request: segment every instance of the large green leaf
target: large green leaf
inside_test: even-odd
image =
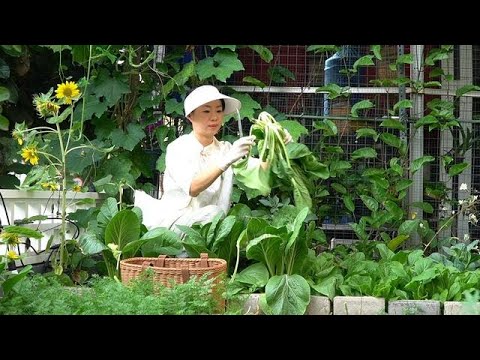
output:
[[[71,45],[71,50],[73,61],[82,64],[86,63],[88,61],[90,50],[90,46],[88,45]]]
[[[415,128],[418,128],[425,125],[438,124],[439,122],[439,120],[435,117],[432,115],[426,115],[426,116],[419,119],[415,124]]]
[[[316,92],[327,92],[328,94],[328,99],[332,99],[332,100],[343,95],[348,94],[347,91],[348,91],[348,87],[341,87],[338,85],[334,83],[330,83],[325,86],[319,87],[317,88]]]
[[[402,234],[409,235],[416,230],[420,222],[419,218],[414,220],[407,220],[402,223],[399,228],[398,231],[398,232],[401,236]]]
[[[371,44],[370,49],[373,53],[376,59],[381,60],[382,60],[381,50],[381,46],[379,45],[372,45]]]
[[[413,64],[413,54],[405,54],[398,57],[396,61],[397,64]]]
[[[409,238],[409,235],[403,234],[401,234],[392,239],[387,245],[390,250],[393,251],[395,250]]]
[[[108,224],[106,228],[105,235],[105,244],[113,243],[118,245],[120,251],[129,243],[135,240],[138,240],[140,232],[140,223],[138,218],[135,213],[127,209],[128,210],[123,210],[117,213]]]
[[[266,163],[262,163],[260,159],[251,157],[249,157],[233,165],[233,169],[236,180],[240,182],[243,188],[245,187],[251,190],[255,196],[261,195],[266,196],[270,193],[272,185],[272,179],[270,167]]]
[[[173,99],[168,99],[165,103],[165,110],[166,114],[172,115],[177,114],[175,115],[183,116],[183,102],[178,102],[176,99],[172,98]]]
[[[9,120],[4,116],[0,114],[0,130],[4,131],[8,131],[9,129]]]
[[[460,97],[469,92],[474,91],[478,91],[480,90],[480,86],[472,85],[473,84],[468,84],[456,90],[456,94],[454,94],[458,97]]]
[[[113,145],[123,148],[131,152],[134,148],[146,135],[141,125],[132,123],[127,124],[127,130],[125,134],[121,129],[117,129],[113,130],[110,136]]]
[[[453,176],[452,177],[461,173],[467,168],[470,166],[468,163],[459,163],[450,167],[450,168],[448,171],[449,176]]]
[[[229,50],[222,49],[215,54],[213,58],[211,57],[202,60],[196,64],[196,71],[198,75],[200,80],[204,80],[208,78],[213,77],[218,80],[224,82],[236,71],[244,70],[243,64],[238,58],[238,54],[233,52]]]
[[[139,240],[131,242],[124,247],[124,255],[127,257],[135,255],[139,248],[141,248],[142,256],[147,257],[156,257],[162,254],[173,256],[178,255],[182,252],[183,247],[178,234],[166,228],[156,228],[151,230],[150,230],[142,236]]]
[[[309,208],[308,207],[304,207],[297,215],[294,221],[293,226],[293,230],[291,233],[286,246],[285,249],[286,254],[297,241],[300,232],[303,227],[303,223],[309,212]]]
[[[395,111],[399,109],[412,108],[413,108],[413,104],[411,100],[407,99],[403,99],[405,100],[401,100],[394,105],[393,110]],[[393,128],[400,129],[405,131],[406,129],[406,127],[399,121],[394,119],[390,119],[388,120],[393,120],[397,122]]]
[[[335,297],[337,284],[338,282],[342,283],[342,275],[334,273],[324,278],[318,279],[316,284],[311,284],[311,287],[317,292],[322,295],[327,296],[331,301]]]
[[[250,119],[254,117],[255,110],[260,109],[261,105],[248,94],[244,93],[234,93],[231,97],[238,99],[242,104],[240,111],[240,119],[246,118]],[[227,115],[224,120],[226,123],[230,119],[236,115]]]
[[[192,60],[192,61],[184,65],[184,66],[181,71],[180,71],[174,76],[174,80],[177,86],[181,86],[185,84],[194,74],[195,76],[195,61]]]
[[[42,239],[43,235],[42,233],[33,229],[21,226],[8,225],[3,228],[3,231],[6,232],[17,234],[20,236],[26,237],[30,237],[38,239]]]
[[[249,242],[246,248],[246,254],[248,259],[253,259],[263,263],[267,265],[270,274],[273,275],[275,274],[277,269],[281,266],[282,256],[281,245],[283,241],[281,237],[277,235],[267,233],[253,239]]]
[[[361,199],[368,209],[374,212],[378,210],[378,202],[373,198],[369,196],[365,195],[360,195],[360,197]]]
[[[402,139],[401,141],[400,138],[392,134],[388,133],[383,133],[381,134],[380,135],[380,139],[386,144],[399,149],[402,143]]]
[[[101,241],[98,238],[95,234],[88,232],[87,233],[83,233],[79,238],[78,242],[79,246],[84,254],[90,255],[92,254],[96,254],[102,251],[108,249],[106,245]]]
[[[430,203],[426,202],[414,202],[410,205],[421,209],[425,212],[431,214],[433,214],[434,210],[433,206]]]
[[[345,207],[352,213],[354,212],[355,208],[355,206],[351,196],[349,195],[343,195],[342,197]]]
[[[269,63],[272,61],[273,57],[273,55],[271,51],[266,47],[262,45],[248,45],[249,47],[250,48],[259,54],[262,60],[268,63]]]
[[[10,275],[7,280],[5,280],[1,286],[3,289],[3,293],[7,294],[11,291],[15,284],[16,284],[25,278],[31,270],[32,269],[32,265],[28,265],[22,269],[18,274]]]
[[[108,197],[103,203],[97,216],[97,220],[99,225],[103,225],[105,227],[110,221],[118,212],[118,208],[116,199],[111,197]]]
[[[413,180],[409,179],[400,179],[395,186],[396,191],[399,192],[403,190],[408,188],[413,182]]]
[[[160,96],[154,96],[149,92],[144,92],[138,99],[138,104],[140,108],[141,111],[159,106],[161,100]]]
[[[310,287],[307,281],[301,276],[297,274],[289,275],[273,276],[268,282],[265,289],[266,300],[274,315],[303,315],[305,312],[310,301]]]
[[[332,136],[334,136],[338,134],[338,129],[335,123],[331,120],[327,119],[323,119],[322,121],[315,121],[314,124],[314,128],[316,129],[323,130],[323,136],[327,137]]]
[[[370,128],[361,128],[356,130],[356,138],[358,139],[362,137],[372,137],[375,141],[377,140],[379,136],[375,130]]]
[[[295,74],[286,67],[285,66],[277,65],[272,65],[267,71],[267,73],[271,79],[272,83],[285,83],[287,82],[286,78],[293,80],[295,80]]]
[[[47,123],[52,124],[57,124],[62,122],[68,118],[71,115],[72,111],[72,107],[69,107],[65,109],[60,115],[47,118],[46,121]]]
[[[135,180],[134,176],[135,172],[132,168],[132,161],[129,153],[123,151],[123,153],[113,156],[109,159],[105,159],[100,169],[97,169],[97,176],[105,176],[108,174],[112,175],[112,182],[117,183],[121,181],[125,181],[129,184],[133,184]]]
[[[96,115],[97,118],[99,118],[108,110],[108,105],[106,101],[101,101],[103,100],[98,98],[94,95],[90,94],[85,97],[77,104],[75,108],[73,117],[74,121],[81,121],[83,111],[83,121],[92,119],[93,115]],[[111,124],[114,129],[115,123],[112,121],[107,121],[103,120],[101,125]],[[83,108],[83,102],[85,102],[85,106]]]
[[[7,54],[13,57],[18,57],[22,54],[24,49],[24,45],[0,45],[0,48]]]
[[[374,55],[365,55],[356,60],[354,64],[353,65],[353,69],[356,70],[360,66],[369,66],[374,65],[373,58]]]
[[[411,167],[412,174],[413,174],[421,168],[424,164],[430,162],[432,162],[436,159],[432,156],[431,156],[427,155],[429,156],[424,156],[416,159],[412,162]]]
[[[396,119],[390,119],[392,118],[383,120],[380,126],[385,127],[391,129],[397,129],[402,131],[406,131],[407,129],[405,125],[400,121]]]
[[[267,283],[269,279],[269,275],[268,270],[265,265],[266,264],[260,263],[254,263],[246,268],[238,274],[235,278],[236,281],[240,282],[245,284],[252,285],[258,288],[263,288]]]
[[[339,160],[341,161],[332,161],[330,164],[330,174],[332,177],[336,177],[336,176],[339,172],[343,173],[345,169],[346,170],[350,169],[352,166],[350,162]]]
[[[130,93],[130,88],[128,84],[128,80],[127,76],[123,75],[116,75],[116,77],[111,77],[107,71],[105,70],[99,72],[98,77],[95,82],[95,85],[93,90],[98,98],[104,96],[108,106],[112,106],[116,104],[120,99],[122,95]]]
[[[8,88],[1,86],[0,87],[0,102],[5,101],[10,99],[10,92]]]
[[[80,173],[87,167],[95,164],[101,159],[107,155],[104,152],[98,151],[92,148],[78,148],[68,153],[66,159],[69,171],[72,173]]]
[[[115,128],[116,130],[116,126],[115,122],[105,117],[101,117],[103,118],[93,118],[91,122],[95,127],[95,134],[98,139],[108,139],[111,133]]]
[[[161,173],[162,173],[165,171],[166,167],[166,161],[165,163],[166,157],[166,152],[163,152],[157,160],[155,165],[155,169]]]
[[[360,110],[368,109],[374,107],[374,104],[369,100],[362,100],[352,106],[351,111],[352,118],[353,117],[359,117],[358,112]]]
[[[258,79],[254,77],[250,76],[247,76],[243,78],[242,81],[253,86],[257,86],[263,89],[264,88],[267,86],[265,83]]]
[[[293,191],[295,206],[299,208],[303,208],[306,207],[310,209],[312,206],[312,200],[306,184],[300,171],[298,166],[292,166],[292,170],[294,171],[295,176],[291,178],[291,183],[293,187]]]
[[[400,207],[394,202],[390,200],[386,200],[388,201],[385,201],[385,209],[392,215],[395,220],[401,220],[403,217],[403,211],[401,207]]]
[[[389,249],[388,249],[386,245],[382,243],[378,243],[376,246],[376,247],[379,251],[380,256],[382,260],[389,260],[394,256],[394,252]]]
[[[332,181],[331,186],[336,192],[337,192],[341,194],[347,194],[347,189],[342,184],[333,182]]]
[[[375,149],[369,147],[366,147],[355,150],[351,155],[351,159],[354,160],[364,158],[375,158],[377,155],[377,153]]]
[[[287,129],[291,136],[293,141],[298,141],[299,137],[303,135],[308,135],[308,129],[304,127],[301,123],[295,120],[285,120],[281,121],[277,122],[282,125],[283,128]]]
[[[358,238],[359,239],[365,241],[367,241],[369,237],[369,236],[365,230],[365,224],[349,223],[350,226],[354,231]]]
[[[228,236],[232,230],[232,229],[236,222],[236,216],[227,216],[221,221],[217,227],[215,235],[213,242],[211,246],[212,250],[218,253],[218,248],[223,247],[223,243],[228,239]],[[228,248],[228,243],[227,246]]]

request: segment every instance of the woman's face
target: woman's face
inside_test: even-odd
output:
[[[192,123],[192,126],[195,133],[203,137],[212,137],[216,135],[222,126],[223,120],[224,111],[220,100],[215,100],[204,104],[197,108],[190,114],[189,118]]]

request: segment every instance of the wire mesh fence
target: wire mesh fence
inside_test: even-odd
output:
[[[248,92],[263,108],[270,106],[303,124],[310,132],[300,140],[323,157],[318,145],[322,140],[321,134],[315,131],[315,122],[325,118],[331,119],[338,128],[338,136],[333,141],[342,148],[347,158],[354,152],[363,147],[375,147],[379,155],[367,165],[374,167],[385,167],[392,158],[398,155],[393,147],[384,144],[380,145],[367,137],[358,138],[357,129],[370,128],[379,134],[387,132],[400,137],[405,135],[411,153],[435,158],[422,168],[420,192],[416,197],[432,205],[433,211],[421,214],[433,229],[439,229],[442,218],[459,210],[458,205],[447,205],[444,199],[451,199],[453,203],[467,196],[460,190],[461,184],[467,184],[469,193],[480,190],[480,121],[480,100],[478,92],[472,92],[456,98],[456,91],[467,84],[480,85],[480,45],[455,45],[450,56],[436,59],[430,55],[435,46],[383,45],[380,51],[382,59],[374,59],[372,66],[358,67],[354,74],[345,71],[354,67],[356,61],[370,52],[370,46],[360,45],[343,45],[338,52],[315,54],[308,51],[306,46],[270,46],[274,57],[272,64],[260,63],[258,55],[248,49],[243,49],[239,56],[245,64],[245,71],[237,74],[228,84],[240,92]],[[437,100],[452,101],[458,126],[452,127],[450,131],[426,127],[416,129],[420,142],[413,142],[411,137],[412,125],[431,111],[431,104]],[[402,97],[403,90],[403,98],[415,102],[418,106],[406,109],[403,121],[408,126],[404,133],[379,126],[383,120],[392,115],[392,110]],[[460,215],[445,234],[463,239],[467,233],[472,238],[480,239],[480,228]],[[468,168],[460,175],[448,176],[442,163],[444,157],[454,154],[453,161],[469,163]],[[335,204],[330,209],[334,222],[339,223],[352,221],[352,217],[344,213],[338,196],[328,200]],[[327,92],[317,89],[333,83],[349,90],[349,96],[329,99]],[[362,100],[370,100],[374,106],[363,112],[359,119],[352,117],[351,108]],[[265,82],[266,88],[245,88],[242,81],[247,76],[255,77]],[[419,67],[414,58],[404,62],[403,73],[398,69],[399,59],[412,54],[411,50],[420,51],[422,61]],[[355,208],[354,221],[367,212],[361,201]],[[402,78],[412,80],[407,89],[401,87]],[[421,80],[428,85],[420,89],[413,87]],[[434,66],[428,66],[429,57],[434,60]],[[465,139],[464,131],[471,133],[469,139]],[[275,71],[282,73],[284,78],[276,76]],[[447,76],[438,76],[439,72],[450,76],[447,82]],[[458,147],[465,149],[459,156]],[[328,224],[333,221],[328,218],[323,223]],[[351,172],[353,177],[356,169],[352,167]],[[350,233],[338,234],[347,237]],[[281,72],[282,67],[288,70]]]
[[[274,59],[268,63],[263,61],[258,53],[249,48],[238,49],[238,57],[246,70],[237,72],[224,83],[217,84],[251,96],[264,109],[274,109],[289,118],[297,120],[309,131],[300,140],[322,159],[331,156],[328,152],[334,147],[341,149],[343,158],[350,161],[355,152],[365,148],[372,148],[377,156],[359,161],[354,161],[346,176],[347,182],[352,188],[363,182],[370,185],[360,174],[366,168],[388,169],[391,161],[399,156],[399,147],[390,142],[397,138],[406,142],[408,151],[406,155],[407,167],[418,158],[432,156],[418,172],[406,174],[414,183],[402,203],[410,218],[418,217],[427,220],[431,228],[437,231],[442,228],[442,221],[459,210],[458,201],[480,190],[480,93],[475,87],[457,97],[457,91],[468,84],[480,85],[480,45],[455,45],[447,56],[443,54],[440,47],[432,45],[382,45],[374,51],[371,45],[341,45],[326,51],[316,51],[306,45],[268,45]],[[349,222],[356,222],[369,212],[364,202],[356,197],[354,213],[345,210],[345,205],[337,193],[333,192],[325,201],[327,206],[322,222],[326,230],[332,229],[332,235],[345,239],[353,237]],[[456,236],[460,238],[480,239],[480,228],[463,215],[442,230],[442,237]],[[439,118],[446,119],[444,112],[451,114],[458,124],[454,126],[416,126],[418,121],[448,103],[454,107],[439,109]],[[336,136],[325,137],[316,125],[324,119],[332,120],[338,130]],[[469,164],[462,173],[451,176],[445,162]],[[359,129],[370,129],[384,141],[377,141],[368,136],[359,136]],[[233,121],[226,124],[223,135],[239,135]],[[395,119],[403,126],[399,128],[384,126],[385,119]],[[415,208],[411,203],[424,202],[431,205],[431,211]],[[352,109],[368,100],[371,106],[360,107],[359,116],[355,118]],[[244,133],[249,130],[249,119],[243,119]],[[246,79],[258,79],[255,86],[246,85]],[[409,106],[397,106],[402,100],[410,101]],[[460,190],[465,183],[468,190]]]

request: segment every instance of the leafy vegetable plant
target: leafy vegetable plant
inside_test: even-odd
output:
[[[269,113],[264,111],[255,119],[250,131],[250,135],[256,135],[258,158],[252,156],[254,150],[250,152],[249,156],[233,165],[233,169],[237,180],[245,191],[249,199],[260,195],[268,196],[273,188],[289,191],[293,191],[295,206],[299,208],[312,207],[312,195],[315,190],[314,179],[327,179],[329,175],[328,167],[317,160],[305,144],[295,143],[283,144],[286,134],[284,128]]]

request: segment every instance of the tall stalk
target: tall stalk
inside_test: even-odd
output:
[[[66,234],[66,207],[67,185],[67,177],[66,156],[66,152],[64,146],[61,129],[58,123],[56,125],[60,146],[61,156],[61,167],[62,171],[61,175],[62,179],[61,194],[61,222],[60,253],[59,266],[55,268],[55,272],[59,275],[63,272],[63,263],[65,247],[66,239],[65,232]],[[71,117],[73,117],[73,108],[72,113]]]

